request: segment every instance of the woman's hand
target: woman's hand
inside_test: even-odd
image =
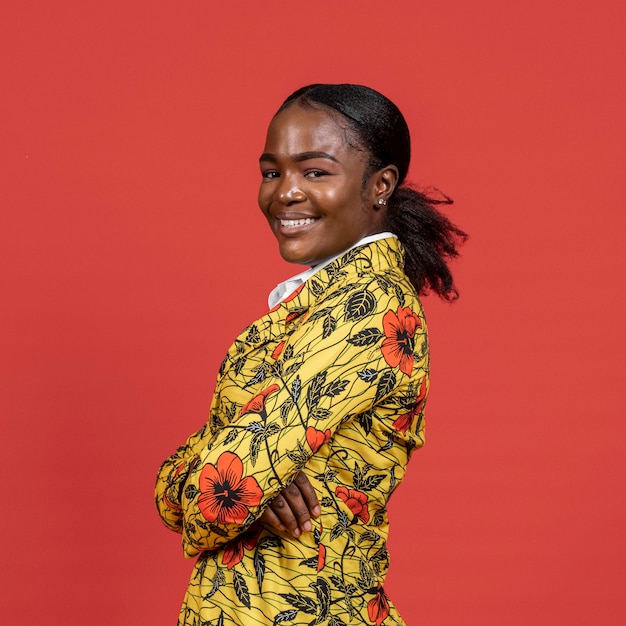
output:
[[[307,477],[304,473],[300,472],[291,484],[282,491],[270,504],[266,509],[260,519],[264,523],[282,531],[288,530],[296,539],[304,532],[308,532],[312,530],[311,517],[318,517],[321,511],[316,494]]]

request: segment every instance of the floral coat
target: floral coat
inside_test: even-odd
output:
[[[156,505],[166,526],[181,534],[185,556],[198,556],[181,611],[178,625],[205,626],[264,624],[309,625],[404,624],[383,588],[389,558],[385,543],[388,535],[387,500],[403,478],[411,452],[423,443],[423,411],[428,389],[428,348],[425,322],[418,297],[403,271],[403,250],[396,238],[386,238],[350,250],[309,279],[297,292],[244,330],[234,341],[220,369],[208,423],[161,465],[156,486]],[[303,469],[317,492],[323,513],[313,521],[313,531],[297,538],[257,522],[267,504]]]

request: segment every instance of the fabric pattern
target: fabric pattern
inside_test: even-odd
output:
[[[158,473],[155,503],[166,526],[181,534],[185,556],[198,556],[180,614],[179,625],[324,624],[335,626],[358,624],[404,624],[383,588],[389,560],[385,542],[388,536],[387,501],[404,476],[412,451],[423,444],[424,410],[429,381],[428,343],[424,317],[418,297],[403,271],[403,249],[397,239],[387,238],[350,250],[309,279],[299,290],[237,336],[221,366],[207,424],[165,461]],[[323,514],[313,522],[314,530],[297,539],[258,522],[266,505],[303,470],[308,476],[319,498]]]

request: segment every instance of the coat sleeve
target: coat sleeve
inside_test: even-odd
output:
[[[427,349],[426,332],[419,302],[415,299],[400,303],[395,294],[375,293],[361,289],[331,305],[316,307],[289,338],[259,393],[243,406],[237,417],[191,458],[173,462],[170,469],[173,494],[167,497],[179,505],[181,517],[175,522],[182,531],[185,554],[191,557],[203,550],[219,548],[247,529],[261,514],[266,505],[291,481],[323,443],[329,439],[340,424],[407,389],[410,382],[416,387],[426,375]]]
[[[180,446],[175,453],[165,460],[158,471],[155,492],[155,503],[159,514],[164,524],[170,529],[182,534],[183,518],[181,502],[183,489],[191,470],[199,460],[199,456],[196,451],[207,445],[209,441],[207,437],[208,425],[205,425],[202,429],[190,436],[184,445]]]

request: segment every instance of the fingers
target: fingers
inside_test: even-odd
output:
[[[272,510],[271,506],[268,506],[263,513],[260,519],[261,522],[265,524],[273,527],[278,530],[283,531],[287,529],[285,527],[277,516]]]
[[[318,517],[321,513],[321,509],[319,505],[316,493],[309,481],[308,477],[301,471],[296,477],[294,482],[300,492],[301,496],[305,503],[309,512],[310,512],[313,517]]]
[[[266,511],[271,511],[273,515],[267,515],[267,520],[264,513],[263,520],[281,530],[288,530],[294,537],[298,537],[304,532],[308,532],[312,530],[311,516],[316,517],[321,513],[320,507],[315,492],[308,479],[303,473],[299,473],[295,480],[274,499]]]

